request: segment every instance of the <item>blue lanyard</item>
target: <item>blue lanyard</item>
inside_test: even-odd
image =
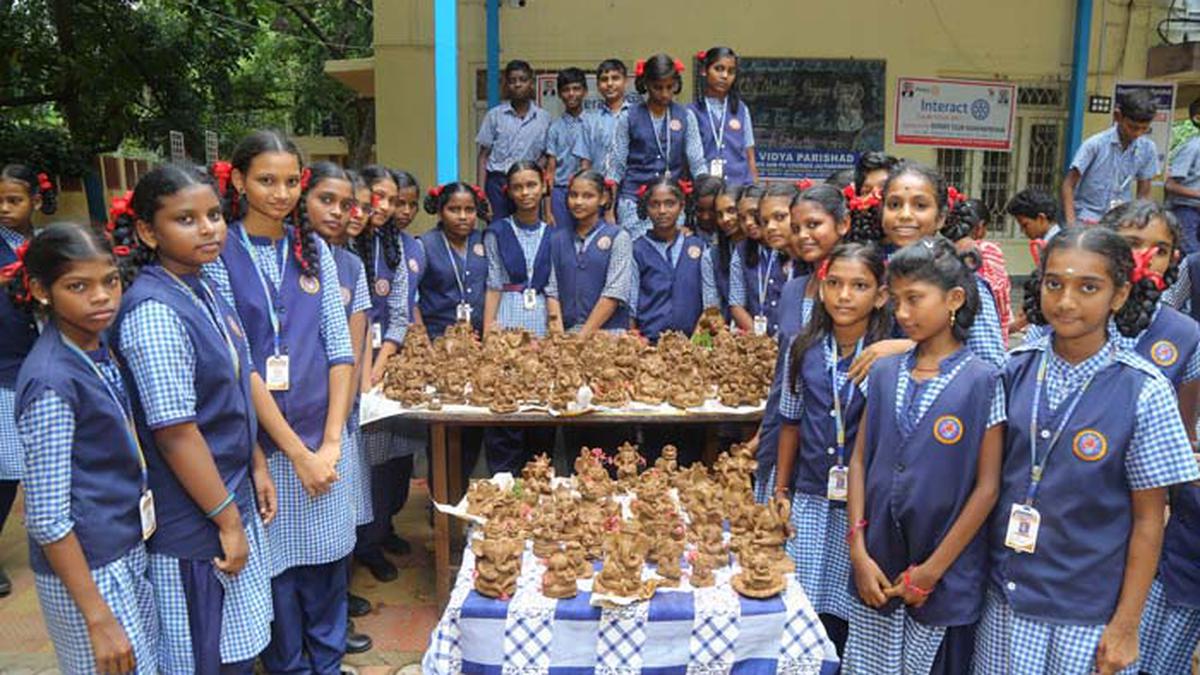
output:
[[[581,242],[577,242],[577,246],[575,247],[577,266],[581,269],[584,265],[582,257],[586,252],[589,246],[594,240],[599,233],[601,228],[599,221],[592,227],[593,228]]]
[[[239,228],[240,238],[260,282],[267,304],[267,308],[273,331],[274,347],[274,355],[280,356],[280,324],[274,304],[274,293],[271,286],[255,260],[253,248],[243,223]],[[285,229],[280,264],[280,282],[281,286],[286,275],[288,257],[288,237]]]
[[[541,242],[545,235],[545,229],[544,224],[539,221],[538,226],[539,235],[535,249],[534,257],[530,260],[529,256],[525,256],[526,272],[527,270],[526,281],[527,286],[532,283],[537,252],[541,247]],[[517,225],[515,221],[515,216],[508,216],[508,222],[514,233],[515,238],[521,230]],[[521,253],[525,254],[523,248]]]
[[[463,278],[458,267],[456,256],[446,236],[444,230],[441,234],[441,236],[445,245],[459,291],[460,297],[460,302],[464,303],[467,302],[467,295]],[[466,244],[469,253],[469,235]],[[464,255],[464,268],[466,265],[466,260]]]
[[[373,257],[374,275],[376,279],[380,278],[379,263],[381,255],[380,244],[380,238],[378,234],[373,237],[373,243],[374,253]]]
[[[62,342],[73,354],[86,363],[104,386],[111,399],[120,411],[126,422],[125,431],[129,445],[134,449],[141,475],[141,491],[145,493],[148,483],[148,476],[146,460],[136,433],[133,419],[127,403],[118,393],[103,374],[92,358],[60,332],[59,336]],[[110,349],[109,354],[115,363],[115,358]]]
[[[226,344],[236,377],[240,378],[241,361],[236,347],[223,322],[218,315],[215,297],[212,292],[202,278],[198,278],[198,282],[207,297],[207,304],[179,277],[163,266],[162,270],[172,278],[182,292],[204,311],[218,331]]]
[[[768,282],[769,282],[776,255],[773,249],[768,256],[766,266],[760,264],[758,296],[759,296],[759,312],[765,314],[766,312],[765,306],[767,294]]]
[[[845,455],[845,420],[843,414],[843,410],[840,399],[840,390],[837,380],[837,369],[840,356],[836,342],[832,333],[830,333],[828,343],[832,357],[830,367],[831,386],[834,405],[834,415],[836,430],[837,466],[843,466]],[[852,381],[846,401],[845,406],[849,410],[856,388]],[[854,356],[855,359],[860,355],[864,344],[864,338],[860,337],[856,345]]]
[[[1040,402],[1048,368],[1048,352],[1049,346],[1042,354],[1037,374],[1030,425],[1030,449],[1031,455],[1030,484],[1025,501],[1026,505],[1032,505],[1044,473],[1047,461],[1074,413],[1077,406],[1097,373],[1104,369],[1107,363],[1092,373],[1076,392],[1048,444],[1045,453],[1038,460],[1037,445],[1039,430],[1038,418],[1040,407]],[[1111,349],[1109,358],[1111,361]]]

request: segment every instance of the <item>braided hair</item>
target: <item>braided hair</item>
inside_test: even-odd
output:
[[[37,171],[28,165],[14,163],[5,165],[0,170],[0,182],[13,181],[24,183],[30,198],[41,196],[40,212],[49,216],[57,211],[58,190],[50,176],[46,173]]]
[[[454,195],[462,193],[470,194],[474,202],[478,218],[489,223],[491,219],[490,207],[483,191],[480,187],[460,181],[455,181],[430,189],[423,201],[423,209],[430,215],[438,216]],[[436,227],[442,227],[440,216]]]
[[[395,224],[393,215],[383,225],[373,229],[369,235],[365,230],[358,252],[363,261],[367,276],[368,284],[373,284],[375,275],[375,248],[372,244],[376,231],[382,240],[382,249],[386,266],[393,269],[400,265],[399,229]],[[416,179],[406,172],[395,172],[384,166],[375,164],[363,167],[359,173],[367,187],[372,188],[382,182],[389,181],[396,185],[398,190],[403,189],[400,185],[401,175],[411,182],[403,187],[418,187]]]
[[[162,200],[186,188],[196,185],[205,185],[217,192],[216,180],[203,168],[189,163],[171,163],[158,166],[140,178],[133,191],[113,200],[110,210],[110,220],[106,227],[113,244],[113,252],[119,263],[123,282],[128,286],[143,267],[157,261],[157,251],[145,245],[138,236],[136,224],[140,220],[153,226],[155,216],[162,205]]]
[[[937,286],[945,291],[960,287],[964,292],[964,304],[956,311],[951,329],[957,342],[964,342],[979,310],[981,302],[974,275],[981,261],[975,252],[959,252],[950,241],[944,238],[927,237],[901,249],[891,256],[888,262],[887,277],[889,287],[898,278],[927,282]]]
[[[1050,240],[1041,254],[1039,263],[1025,284],[1024,310],[1029,323],[1045,326],[1048,322],[1041,308],[1041,288],[1048,261],[1053,254],[1060,250],[1084,250],[1103,256],[1107,262],[1108,274],[1116,287],[1132,284],[1127,302],[1113,315],[1114,322],[1122,336],[1134,337],[1140,334],[1150,323],[1158,296],[1157,286],[1149,279],[1142,279],[1135,283],[1131,282],[1134,266],[1133,252],[1127,241],[1112,230],[1102,227],[1072,227],[1062,231]]]
[[[747,237],[746,243],[743,247],[744,262],[747,267],[751,269],[755,268],[759,265],[760,249],[761,242],[752,240]],[[745,184],[738,191],[736,200],[740,206],[742,200],[751,200],[755,202],[759,202],[764,192],[763,186],[759,184]],[[755,210],[757,213],[757,206]]]
[[[239,195],[231,179],[232,171],[237,170],[244,178],[248,177],[253,160],[261,154],[276,152],[286,153],[294,156],[299,166],[304,167],[303,157],[294,142],[279,130],[264,129],[253,132],[237,145],[229,162],[214,164],[213,173],[217,178],[219,195],[222,199],[226,221],[232,223],[241,220],[247,210],[244,195]],[[319,250],[313,237],[305,236],[297,224],[299,202],[294,206],[290,224],[284,223],[285,232],[292,229],[293,255],[303,276],[317,279],[320,269]]]
[[[718,255],[717,262],[719,269],[728,275],[730,271],[733,251],[736,243],[718,225],[717,230],[717,251]],[[721,181],[721,188],[716,197],[724,196],[728,197],[736,203],[741,190],[738,186]],[[758,248],[748,244],[746,248]],[[714,198],[714,207],[715,209],[716,198]],[[757,263],[757,251],[756,253],[756,265]]]
[[[1137,199],[1120,205],[1112,209],[1101,218],[1099,226],[1118,233],[1122,230],[1131,229],[1143,230],[1157,220],[1161,220],[1169,231],[1171,238],[1171,250],[1167,252],[1169,263],[1161,281],[1163,290],[1172,286],[1179,278],[1180,259],[1177,254],[1182,236],[1182,232],[1177,219],[1171,211],[1159,203],[1144,199]],[[1151,319],[1163,292],[1153,278],[1142,278],[1135,283],[1135,289],[1139,290],[1138,300],[1143,303],[1143,310]],[[1135,300],[1132,294],[1130,300]]]

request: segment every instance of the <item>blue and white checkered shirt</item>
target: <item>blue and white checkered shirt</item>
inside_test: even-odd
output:
[[[730,281],[729,302],[730,306],[746,307],[748,303],[748,294],[752,292],[761,294],[761,287],[747,289],[744,276],[745,266],[741,247],[737,247],[732,251],[730,266]],[[781,254],[765,246],[760,247],[759,264],[756,269],[758,273],[756,279],[758,284],[764,283],[764,274],[768,278],[775,268],[783,263],[783,258]],[[771,271],[767,271],[768,265]]]
[[[1161,302],[1178,310],[1185,313],[1190,313],[1190,300],[1192,284],[1188,265],[1179,265],[1179,274],[1175,283],[1163,291],[1161,298]]]
[[[319,328],[319,336],[324,346],[329,367],[354,363],[354,357],[350,340],[347,319],[342,302],[335,260],[325,242],[317,240],[320,258],[321,314]],[[288,239],[284,238],[276,242],[265,242],[251,237],[250,255],[264,275],[276,288],[280,287],[282,272],[279,266],[280,246],[287,245]],[[203,273],[214,289],[232,307],[237,307],[235,297],[223,259],[219,258],[203,267]],[[262,292],[261,288],[255,287],[241,292]]]
[[[977,356],[997,368],[1002,368],[1007,361],[1008,355],[1001,330],[999,316],[992,293],[984,280],[976,275],[976,283],[980,300],[980,306],[973,323],[966,336],[966,346]]]
[[[797,378],[795,390],[793,390],[791,379],[791,350],[796,338],[792,337],[788,342],[782,364],[781,397],[780,395],[779,414],[784,421],[797,423],[801,419],[804,411],[804,382],[803,377]],[[834,367],[835,357],[827,338],[822,340],[825,365],[824,375],[827,379],[829,370]],[[840,391],[846,391],[845,386],[848,376],[848,369],[837,368],[836,373],[836,385]],[[869,382],[868,376],[857,387],[861,395],[865,396],[868,390]],[[843,402],[843,410],[849,402]]]
[[[567,187],[571,176],[578,171],[580,159],[574,155],[574,150],[578,145],[579,139],[582,135],[583,123],[582,115],[575,116],[564,113],[551,123],[547,132],[546,141],[546,155],[556,158],[556,166],[554,182],[555,187]]]
[[[547,132],[551,123],[550,114],[531,101],[525,117],[519,117],[508,100],[486,112],[476,138],[477,145],[491,149],[485,169],[489,172],[505,172],[518,160],[539,161],[545,152]]]
[[[612,241],[605,284],[600,296],[615,299],[629,306],[631,295],[631,271],[633,267],[632,242],[628,233],[619,229]],[[600,228],[596,227],[584,238],[580,238],[577,233],[573,237],[576,253],[580,254],[593,244]],[[559,298],[559,293],[556,270],[552,267],[546,290],[546,297]]]
[[[612,152],[608,158],[605,176],[619,184],[624,177],[628,163],[629,139],[629,114],[618,116],[613,132]],[[687,119],[687,129],[685,139],[685,157],[692,177],[707,174],[707,163],[704,157],[703,146],[696,117],[689,108],[686,113]],[[656,129],[661,129],[665,122],[665,117],[654,117],[651,112],[651,119]]]
[[[122,354],[137,384],[148,426],[155,430],[178,424],[195,421],[197,400],[195,388],[195,354],[194,347],[182,323],[173,309],[155,300],[146,300],[130,312],[120,326]]]
[[[0,387],[0,480],[20,480],[23,470],[23,452],[15,424],[15,394],[13,389]],[[26,239],[18,232],[0,225],[0,238],[15,251]]]
[[[701,262],[702,302],[704,308],[721,308],[721,301],[719,291],[716,282],[716,258],[718,254],[715,247],[711,246],[705,249]]]
[[[397,266],[394,275],[387,300],[389,315],[389,322],[384,333],[383,339],[398,346],[402,346],[406,336],[408,326],[412,323],[412,319],[409,315],[409,272],[406,262]],[[409,259],[406,254],[403,239],[398,237],[397,244],[399,251],[399,260],[404,261]]]
[[[1078,220],[1096,221],[1109,210],[1114,201],[1129,201],[1137,180],[1148,180],[1158,172],[1157,150],[1153,141],[1147,136],[1138,138],[1126,148],[1122,148],[1117,125],[1094,135],[1083,142],[1072,161],[1070,168],[1080,173],[1080,179],[1075,189],[1075,202],[1076,216]]]
[[[905,354],[903,367],[899,369],[894,407],[897,423],[901,430],[909,433],[945,389],[950,384],[970,358],[979,356],[968,349],[962,349],[939,363],[939,374],[932,378],[919,382],[913,379],[910,372],[916,361],[916,349],[912,348]],[[1007,409],[1005,393],[1000,378],[997,377],[987,422],[988,428],[1007,421]],[[907,393],[910,387],[915,389],[912,394]]]
[[[1169,178],[1173,179],[1183,187],[1192,190],[1200,189],[1200,137],[1193,137],[1181,145],[1169,162]],[[1200,200],[1175,194],[1169,194],[1166,201],[1172,206],[1189,206],[1196,207],[1200,206]]]
[[[617,113],[613,113],[606,104],[594,110],[589,110],[584,114],[582,131],[579,135],[573,153],[579,160],[588,159],[591,163],[591,168],[606,176],[609,174],[610,157],[612,152],[614,132],[618,118],[626,116],[630,105],[628,101],[624,101],[621,108]]]
[[[25,478],[24,482],[26,530],[35,543],[44,546],[60,540],[71,532],[74,526],[71,504],[72,460],[75,426],[75,415],[69,405],[54,390],[46,390],[30,405],[20,412],[17,425],[25,452]]]
[[[501,293],[496,319],[497,324],[504,329],[525,329],[538,336],[545,336],[547,329],[546,296],[538,292],[534,307],[528,310],[524,306],[523,292],[504,290],[504,286],[509,285],[511,281],[502,261],[495,235],[491,232],[484,232],[485,251],[488,259],[488,270],[487,289]],[[550,235],[549,227],[543,222],[539,222],[537,227],[525,228],[515,224],[515,218],[499,226],[511,226],[527,263],[527,278],[532,278],[531,268],[543,237]]]

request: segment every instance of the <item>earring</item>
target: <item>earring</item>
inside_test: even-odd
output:
[[[956,325],[956,310],[951,308],[950,313],[950,325],[952,326]]]

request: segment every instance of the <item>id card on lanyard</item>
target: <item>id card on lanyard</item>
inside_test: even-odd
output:
[[[241,241],[251,261],[262,289],[266,302],[273,333],[274,347],[272,355],[266,358],[266,388],[271,391],[286,391],[290,388],[289,357],[281,351],[280,323],[275,305],[275,295],[271,285],[255,260],[252,245],[243,225],[239,230]],[[288,261],[288,237],[286,231],[282,241],[281,261],[279,265],[281,286],[286,276]]]
[[[375,280],[374,287],[374,291],[377,296],[386,298],[390,293],[391,285],[389,280],[380,276],[379,269],[380,251],[379,237],[373,237],[373,243],[374,253],[373,258],[374,274]],[[382,324],[374,320],[371,324],[371,348],[375,350],[382,348],[383,336]]]
[[[110,384],[92,358],[60,332],[61,342],[78,358],[88,365],[104,387],[110,398],[120,411],[125,423],[125,430],[128,444],[135,452],[140,472],[140,485],[139,514],[143,541],[148,540],[154,533],[157,528],[153,494],[148,485],[148,471],[145,457],[138,439],[132,415],[127,403]],[[109,350],[109,356],[115,364],[115,356]]]
[[[654,135],[656,146],[664,163],[664,169],[663,176],[670,176],[670,156],[672,145],[671,125],[672,119],[669,106],[664,117],[663,127],[665,134],[665,150],[662,142],[659,137],[657,129],[651,114],[651,125]],[[649,116],[649,110],[647,107],[647,112]]]
[[[541,231],[533,260],[530,260],[528,256],[525,256],[526,272],[526,286],[522,292],[523,309],[531,311],[537,308],[537,290],[528,285],[532,282],[536,260],[536,251],[540,249],[542,240],[546,236],[545,228],[539,223]],[[516,224],[513,216],[508,216],[508,222],[513,231],[515,238],[519,228]]]
[[[834,407],[832,413],[835,424],[836,462],[829,472],[827,482],[827,500],[845,502],[848,496],[848,468],[845,464],[846,428],[845,414],[853,399],[856,388],[852,381],[844,409],[840,397],[840,389],[837,376],[840,353],[835,339],[831,332],[828,342],[828,348],[831,356],[830,379]],[[854,356],[855,360],[861,353],[865,341],[861,336],[856,345]]]
[[[709,162],[709,174],[718,178],[723,178],[725,161],[722,156],[726,118],[728,110],[727,100],[722,100],[719,121],[714,121],[711,107],[707,98],[705,107],[709,124],[713,134],[716,148],[716,157]]]
[[[765,266],[760,265],[766,272],[759,272],[759,285],[757,291],[759,302],[759,312],[753,318],[753,333],[759,336],[766,335],[768,331],[768,320],[766,314],[766,305],[769,285],[772,280],[771,275],[776,256],[773,250],[767,257]]]
[[[456,306],[455,318],[456,322],[470,323],[472,310],[468,300],[467,291],[463,277],[467,263],[465,255],[464,258],[464,270],[460,270],[458,265],[456,256],[444,232],[440,235],[444,243],[459,292],[459,301]]]

